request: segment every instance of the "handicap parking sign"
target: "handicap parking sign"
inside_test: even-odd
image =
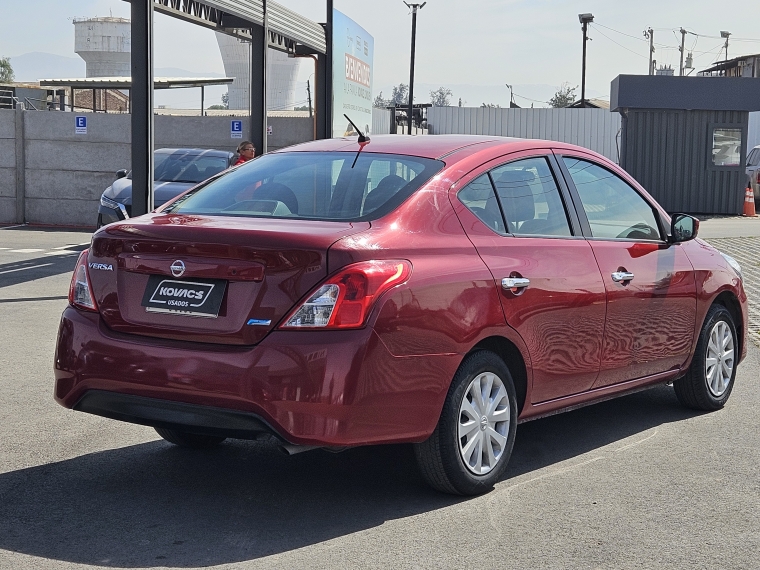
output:
[[[231,120],[231,138],[237,138],[242,139],[243,124],[241,120]]]
[[[87,134],[87,116],[75,116],[75,134]]]

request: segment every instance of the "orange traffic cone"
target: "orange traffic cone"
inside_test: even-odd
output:
[[[745,196],[743,216],[752,217],[756,216],[755,204],[755,200],[752,188],[748,186],[746,190]]]

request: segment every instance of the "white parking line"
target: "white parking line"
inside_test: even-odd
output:
[[[10,250],[10,253],[35,253],[39,252],[44,251],[44,249],[28,248],[24,249],[16,249]]]
[[[66,248],[75,247],[76,247],[90,244],[89,240],[88,242],[85,242],[77,244],[71,244],[63,246],[56,247],[51,249],[57,250],[66,249]]]
[[[2,271],[0,271],[0,274],[4,274],[25,270],[34,269],[42,267],[44,267],[52,265],[52,263],[48,263],[44,264],[41,264],[32,266],[13,269]]]

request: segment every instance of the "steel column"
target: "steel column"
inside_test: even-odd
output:
[[[141,215],[153,210],[153,157],[154,135],[153,104],[153,0],[131,0],[131,33],[132,37],[131,66],[132,84],[130,102],[132,110],[131,119],[132,159],[132,217]]]
[[[332,138],[331,108],[331,91],[329,85],[332,77],[328,75],[327,68],[328,70],[327,59],[331,56],[326,54],[317,54],[315,67],[316,71],[315,91],[316,95],[315,101],[316,117],[316,138],[321,139]]]
[[[266,150],[266,82],[267,48],[265,31],[264,27],[255,26],[251,28],[252,39],[251,44],[250,101],[250,139],[256,149],[257,154],[264,154]]]

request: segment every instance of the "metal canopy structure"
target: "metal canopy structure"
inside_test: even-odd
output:
[[[71,91],[71,110],[75,111],[74,90],[93,90],[93,111],[96,111],[95,100],[95,90],[124,89],[129,90],[131,100],[132,77],[91,77],[89,78],[57,79],[40,79],[40,86],[61,87],[69,87]],[[172,78],[162,77],[153,79],[153,89],[200,88],[201,92],[200,102],[201,114],[203,113],[205,94],[204,89],[208,86],[229,84],[233,82],[235,78]],[[62,111],[64,107],[62,98],[61,107]],[[107,111],[107,98],[105,111]]]
[[[91,78],[51,79],[40,79],[40,86],[63,86],[78,89],[129,89],[133,86],[131,77],[93,77]],[[154,80],[154,89],[193,88],[229,84],[233,82],[235,78],[179,78],[157,77]]]
[[[153,166],[153,16],[155,11],[198,25],[238,37],[251,42],[250,127],[250,138],[257,149],[266,152],[267,122],[266,82],[267,54],[268,48],[286,52],[293,56],[313,56],[315,60],[317,138],[327,138],[331,136],[332,112],[332,26],[333,0],[326,0],[327,24],[316,23],[270,0],[124,0],[131,3],[132,49],[131,53],[132,159],[133,183],[132,187],[133,215],[137,216],[151,211],[153,207],[152,184]]]
[[[259,26],[264,26],[264,0],[245,0],[241,2],[228,0],[205,0],[201,2],[194,0],[154,0],[154,7],[156,11],[196,24],[250,41],[251,37],[250,28],[252,24]],[[315,53],[325,54],[327,50],[325,30],[322,26],[274,2],[267,1],[266,6],[270,48],[295,54],[297,45],[301,45]]]

